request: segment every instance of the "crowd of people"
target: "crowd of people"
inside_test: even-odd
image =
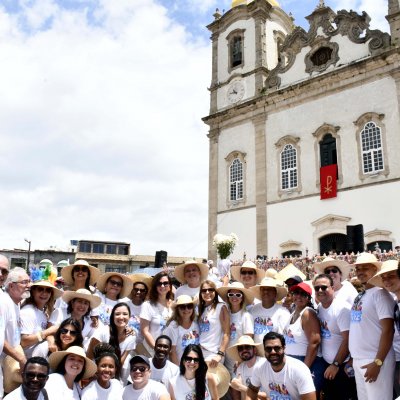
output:
[[[127,275],[116,272],[102,273],[83,259],[61,269],[64,287],[56,287],[50,273],[29,274],[20,267],[10,269],[8,259],[0,254],[0,399],[57,400],[133,399],[144,400],[214,400],[222,398],[236,400],[321,400],[376,400],[390,400],[400,398],[400,315],[398,304],[400,297],[400,264],[396,253],[378,258],[374,253],[361,253],[350,260],[340,256],[322,257],[307,265],[306,271],[290,262],[276,269],[262,262],[245,261],[215,266],[190,260],[170,270],[161,271],[153,277],[142,273]]]

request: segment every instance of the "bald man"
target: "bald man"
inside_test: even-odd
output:
[[[0,288],[4,286],[4,283],[8,275],[9,271],[9,263],[8,258],[1,254],[0,255]]]

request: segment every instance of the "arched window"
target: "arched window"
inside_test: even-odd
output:
[[[382,142],[381,131],[380,127],[373,122],[369,120],[365,125],[361,133],[362,157],[363,166],[363,170],[364,174],[373,173],[384,169],[384,164]]]
[[[229,33],[226,37],[229,55],[228,72],[230,73],[233,69],[243,67],[244,65],[244,39],[245,39],[244,35],[245,29],[235,29]]]
[[[297,151],[295,147],[291,144],[287,144],[281,153],[281,186],[282,190],[292,189],[297,187]]]
[[[230,200],[235,201],[243,199],[243,165],[241,161],[236,157],[232,162],[229,169],[230,175]]]

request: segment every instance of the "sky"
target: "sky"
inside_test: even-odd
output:
[[[209,96],[207,89],[211,80],[211,46],[206,25],[211,22],[216,8],[221,11],[230,9],[231,0],[0,0],[0,249],[27,248],[26,239],[31,241],[32,249],[67,248],[70,240],[83,239],[130,242],[132,254],[152,255],[158,250],[166,250],[170,256],[207,257],[208,201],[208,148],[207,127],[200,119],[208,114]],[[387,1],[381,0],[326,0],[325,4],[335,10],[343,9],[364,10],[371,14],[371,28],[386,30]],[[284,11],[293,13],[295,24],[308,28],[304,17],[312,12],[319,0],[280,0]]]

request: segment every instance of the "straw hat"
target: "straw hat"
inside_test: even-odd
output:
[[[231,379],[230,374],[226,367],[220,363],[217,364],[217,367],[210,367],[209,361],[206,361],[206,362],[208,366],[208,373],[212,373],[216,375],[217,386],[218,396],[221,399],[227,392],[229,388]]]
[[[386,273],[388,272],[397,271],[399,268],[399,261],[397,260],[388,260],[382,263],[382,265],[381,270],[374,275],[368,282],[370,284],[379,287],[384,288],[384,286],[382,280],[381,275]]]
[[[171,308],[175,308],[180,305],[187,304],[192,304],[196,305],[197,303],[196,299],[193,299],[191,296],[187,295],[181,295],[171,304]]]
[[[293,276],[299,276],[303,279],[301,280],[306,280],[306,275],[303,273],[296,267],[291,263],[289,263],[289,264],[276,274],[275,279],[285,282],[285,281]]]
[[[326,268],[331,267],[337,267],[341,272],[341,281],[343,281],[347,279],[352,267],[346,261],[335,259],[331,257],[325,257],[323,261],[318,263],[315,263],[313,266],[315,270],[318,274],[323,274]]]
[[[268,277],[275,278],[278,272],[273,268],[268,268],[265,273],[265,277]]]
[[[378,271],[381,269],[382,263],[377,260],[376,256],[370,253],[364,252],[360,254],[359,254],[354,265],[367,264],[371,264],[375,265],[378,269]]]
[[[275,279],[266,277],[261,281],[259,285],[254,286],[250,289],[253,293],[255,297],[256,298],[260,300],[261,300],[261,293],[260,288],[265,287],[271,287],[276,289],[277,291],[277,301],[282,300],[287,294],[287,289],[283,283]]]
[[[58,351],[54,352],[50,355],[48,360],[51,368],[54,372],[60,363],[67,355],[72,354],[77,355],[85,359],[84,372],[82,379],[86,379],[92,377],[97,371],[97,367],[95,363],[87,357],[83,348],[78,346],[70,346],[67,350],[63,351]]]
[[[76,291],[66,291],[62,296],[62,298],[67,304],[72,300],[77,298],[82,299],[89,301],[90,304],[90,308],[93,309],[99,306],[101,302],[101,298],[99,297],[100,296],[92,295],[90,291],[86,289],[79,289]]]
[[[184,277],[184,268],[190,265],[194,265],[198,267],[200,271],[200,280],[201,282],[207,279],[209,270],[209,268],[207,264],[199,263],[193,260],[189,260],[175,267],[174,273],[176,278],[180,283],[185,284],[186,282],[185,278]]]
[[[133,286],[132,280],[127,276],[120,273],[114,272],[108,272],[101,275],[100,276],[97,281],[97,289],[102,293],[104,293],[105,288],[107,280],[111,277],[113,276],[117,276],[121,278],[123,282],[123,285],[121,289],[120,296],[118,297],[122,298],[126,297],[131,293]]]
[[[135,273],[133,274],[127,275],[130,280],[132,281],[133,285],[136,283],[144,283],[147,288],[149,292],[150,290],[153,278],[149,275],[145,273]]]
[[[259,284],[264,277],[265,275],[265,271],[261,269],[257,268],[256,264],[251,261],[246,261],[241,265],[235,265],[231,267],[231,275],[234,280],[241,282],[240,276],[240,272],[242,268],[250,269],[254,269],[256,271],[257,277],[256,283]]]
[[[233,282],[227,286],[221,287],[217,289],[218,293],[225,302],[228,302],[228,297],[227,295],[229,291],[233,289],[238,290],[242,292],[244,296],[244,302],[246,306],[252,304],[254,300],[254,295],[250,289],[246,289],[242,283],[240,282]]]
[[[256,349],[257,356],[264,357],[264,350],[263,345],[262,343],[258,343],[256,344],[253,339],[249,336],[247,335],[242,335],[235,344],[229,347],[226,351],[227,356],[233,360],[238,362],[242,362],[238,352],[237,347],[245,345],[254,346]]]
[[[61,273],[62,277],[64,278],[65,282],[68,286],[73,286],[74,282],[72,278],[72,271],[75,265],[76,266],[87,266],[90,272],[90,285],[94,285],[99,277],[101,272],[96,267],[89,265],[89,263],[85,260],[77,260],[75,263],[62,268]]]
[[[62,291],[57,288],[47,280],[38,280],[40,281],[36,281],[31,284],[31,288],[35,286],[46,287],[51,288],[53,291],[53,295],[54,299],[60,298],[63,293]]]
[[[22,382],[22,376],[20,372],[20,365],[15,359],[10,356],[6,356],[3,362],[3,376],[4,392],[9,393],[16,389]],[[22,347],[19,344],[15,349],[19,354],[24,354]]]

